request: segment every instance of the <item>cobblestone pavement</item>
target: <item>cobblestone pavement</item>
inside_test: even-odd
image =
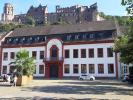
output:
[[[34,80],[29,84],[25,86],[21,87],[13,87],[9,86],[9,83],[4,83],[0,82],[0,100],[50,100],[52,99],[69,100],[67,99],[72,100],[76,99],[83,100],[81,99],[88,100],[110,100],[133,100],[133,84],[123,83],[119,81],[113,80],[104,80],[88,81],[72,80],[64,79],[62,80],[54,79],[52,80]]]

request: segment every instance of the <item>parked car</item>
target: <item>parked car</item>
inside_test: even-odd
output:
[[[82,80],[88,80],[92,81],[96,79],[95,78],[94,76],[90,76],[85,74],[83,74],[79,76],[79,79]]]

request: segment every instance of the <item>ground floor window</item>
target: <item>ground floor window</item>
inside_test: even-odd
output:
[[[69,64],[65,64],[64,67],[64,72],[65,74],[69,74],[70,72],[70,65]]]
[[[79,71],[78,68],[79,67],[78,64],[74,64],[73,67],[73,72],[74,74],[78,74]]]
[[[86,64],[81,64],[81,73],[83,74],[87,73],[87,68]]]
[[[36,74],[36,66],[35,64],[35,69],[34,74]]]
[[[44,65],[39,65],[39,74],[44,74]]]
[[[94,74],[95,72],[95,68],[94,64],[89,64],[89,72],[90,74]]]
[[[3,74],[7,74],[7,66],[3,66],[3,71],[2,72]]]
[[[103,74],[104,72],[104,64],[98,64],[98,72],[99,74]]]
[[[114,72],[114,64],[108,64],[108,72],[109,74],[113,74]]]

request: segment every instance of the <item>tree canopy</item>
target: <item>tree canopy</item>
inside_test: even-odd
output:
[[[114,49],[115,52],[119,52],[120,54],[120,58],[121,62],[128,64],[133,64],[133,18],[132,14],[133,15],[131,8],[132,10],[133,8],[133,0],[122,0],[122,5],[126,6],[126,9],[129,14],[130,15],[132,16],[129,16],[128,17],[127,23],[129,24],[128,28],[128,32],[121,36],[116,38],[115,40],[115,44],[113,49]],[[132,8],[131,7],[132,5]]]

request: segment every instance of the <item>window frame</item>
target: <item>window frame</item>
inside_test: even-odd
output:
[[[94,48],[90,48],[90,49],[88,49],[88,56],[89,58],[94,58]],[[91,51],[91,50],[93,50]],[[93,52],[92,52],[93,51]],[[92,56],[93,55],[93,56]]]
[[[70,58],[70,50],[69,49],[65,49],[65,56],[64,54],[65,58]]]
[[[73,64],[73,74],[79,74],[79,65],[78,64]],[[75,67],[77,67],[76,70],[75,70]],[[75,71],[76,71],[76,72]]]
[[[64,64],[64,74],[70,74],[70,64]],[[66,72],[66,68],[68,68],[67,71],[69,72]]]
[[[103,58],[104,57],[103,54],[103,48],[97,48],[97,57],[99,58]],[[101,50],[101,51],[100,52],[100,50]]]
[[[81,49],[81,58],[86,58],[86,49]]]
[[[98,64],[98,74],[104,74],[104,64]],[[101,66],[102,65],[102,67]],[[100,68],[101,67],[101,68]],[[101,69],[102,68],[102,69]]]
[[[77,49],[73,49],[73,58],[78,58],[79,57],[78,52],[79,54],[79,50]]]

